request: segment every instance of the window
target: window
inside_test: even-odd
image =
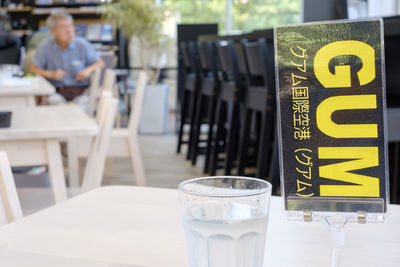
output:
[[[300,21],[300,0],[162,0],[163,6],[167,9],[175,12],[177,16],[177,23],[219,23],[220,34],[225,34],[235,32],[249,32],[253,30],[271,28],[277,25],[284,24],[295,23]]]
[[[248,32],[259,29],[273,28],[278,25],[295,23],[300,22],[300,0],[233,0],[233,9],[232,13],[233,21],[233,30],[244,32]]]

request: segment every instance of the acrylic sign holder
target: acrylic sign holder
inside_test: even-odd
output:
[[[277,92],[277,108],[280,162],[281,189],[287,220],[301,220],[308,223],[321,221],[332,235],[332,267],[340,267],[340,252],[345,242],[344,227],[347,223],[383,223],[388,210],[389,200],[387,143],[383,33],[383,19],[373,19],[358,21],[335,21],[299,24],[275,28],[275,57]],[[370,106],[359,106],[360,101],[349,101],[346,107],[343,100],[334,102],[335,98],[358,97],[362,98],[367,95],[374,100]],[[323,156],[322,152],[342,148],[340,153],[330,153],[331,157]],[[375,127],[369,136],[367,132],[356,127]],[[338,106],[336,110],[325,103],[330,100]],[[329,108],[331,112],[322,121],[321,119]],[[363,149],[369,153],[362,154]]]

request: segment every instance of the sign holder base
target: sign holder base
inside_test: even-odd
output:
[[[354,217],[342,215],[332,216],[319,217],[322,223],[326,226],[327,230],[331,233],[332,246],[332,250],[331,267],[340,267],[340,253],[345,241],[344,227],[348,221],[354,221]],[[366,212],[362,211],[357,211],[357,221],[359,224],[363,224],[367,223],[367,216]],[[303,210],[303,218],[304,222],[313,222],[313,214],[311,210]]]
[[[331,233],[332,241],[332,252],[331,267],[339,267],[340,265],[340,253],[345,241],[344,231],[344,227],[347,221],[347,217],[325,217],[322,219],[322,223],[327,227],[329,232]]]

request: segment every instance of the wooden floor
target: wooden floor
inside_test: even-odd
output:
[[[154,135],[140,136],[140,144],[144,162],[147,181],[147,186],[154,187],[173,188],[177,188],[178,184],[185,179],[203,176],[202,169],[203,160],[201,158],[196,166],[192,166],[189,161],[185,160],[186,147],[184,147],[182,154],[176,154],[176,145],[177,137],[173,134],[167,135]],[[111,164],[107,164],[106,171],[103,184],[108,185],[113,184],[134,185],[136,184],[129,158],[121,158],[119,159],[112,159],[111,168],[109,168]]]

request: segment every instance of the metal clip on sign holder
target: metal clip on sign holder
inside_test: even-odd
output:
[[[389,205],[388,174],[388,160],[386,110],[383,34],[383,19],[372,19],[356,21],[333,21],[292,25],[275,28],[275,54],[277,94],[277,108],[280,161],[281,188],[287,219],[308,222],[322,221],[332,235],[332,267],[339,266],[340,251],[344,244],[344,226],[349,222],[360,223],[383,223]]]

